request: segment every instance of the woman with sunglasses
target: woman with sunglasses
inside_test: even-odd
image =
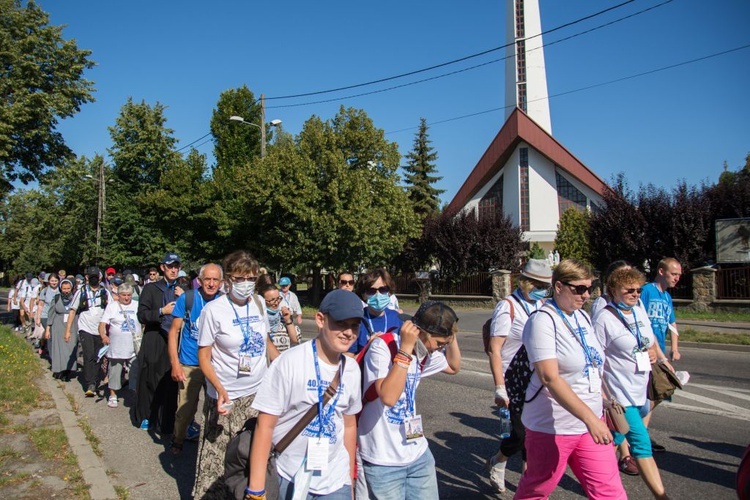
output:
[[[509,408],[512,428],[510,436],[502,440],[500,448],[487,462],[491,485],[499,492],[505,491],[505,469],[509,458],[521,450],[524,465],[527,459],[524,444],[525,431],[521,421],[521,412],[510,404],[505,385],[505,374],[511,361],[522,345],[522,333],[525,325],[532,313],[542,307],[550,289],[552,271],[547,259],[530,259],[524,267],[518,279],[518,286],[511,295],[497,304],[494,311],[490,328],[490,338],[488,348],[489,361],[495,387],[494,403],[501,408]]]
[[[280,353],[300,343],[297,329],[292,317],[292,311],[286,305],[282,305],[282,298],[276,286],[272,283],[261,283],[260,277],[255,287],[258,287],[258,293],[264,300],[270,328],[269,333],[272,341]],[[268,276],[264,273],[261,277]]]
[[[268,335],[269,323],[260,300],[254,292],[259,269],[258,263],[248,252],[240,250],[228,255],[223,262],[225,282],[229,293],[210,302],[203,309],[199,323],[198,354],[199,364],[207,383],[203,412],[204,422],[201,432],[193,497],[198,498],[225,498],[231,496],[223,480],[226,447],[230,439],[240,431],[248,419],[257,415],[257,411],[250,407],[267,369],[268,359],[274,360],[279,354]]]
[[[373,499],[439,499],[434,459],[430,451],[424,434],[422,418],[416,411],[415,398],[420,379],[438,373],[456,374],[460,369],[461,356],[456,336],[458,319],[451,308],[439,302],[428,301],[422,304],[412,319],[405,322],[395,340],[398,350],[396,356],[382,337],[374,339],[365,354],[363,370],[363,394],[373,385],[377,397],[363,406],[358,427],[359,449],[362,460],[369,497]]]
[[[527,452],[528,466],[519,483],[515,499],[548,498],[554,490],[569,464],[589,499],[627,499],[619,474],[616,458],[611,446],[613,438],[603,419],[603,405],[601,387],[601,371],[604,361],[603,349],[593,330],[588,315],[581,310],[590,295],[593,272],[587,265],[575,260],[562,260],[552,274],[552,298],[535,314],[527,322],[522,336],[529,360],[534,370],[527,388],[522,422],[526,429],[525,445]]]
[[[387,284],[391,283],[390,273],[383,268],[377,268],[360,277],[356,287],[356,292],[365,304],[365,315],[360,327],[358,339],[349,350],[350,353],[357,353],[363,349],[371,338],[381,334],[399,330],[403,322],[399,317],[398,312],[389,308],[391,287]]]
[[[611,301],[594,317],[594,329],[599,340],[605,350],[604,381],[612,398],[624,406],[630,430],[624,435],[614,432],[614,443],[619,446],[626,437],[630,447],[630,453],[635,459],[638,471],[655,498],[668,498],[652,453],[650,437],[642,419],[650,410],[650,404],[647,398],[647,389],[651,364],[658,359],[666,359],[655,339],[646,311],[638,305],[641,288],[645,282],[645,276],[636,268],[622,268],[612,272],[607,281],[607,288]],[[632,460],[629,455],[621,460]]]

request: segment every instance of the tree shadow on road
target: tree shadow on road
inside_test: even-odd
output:
[[[736,477],[736,470],[739,463],[741,453],[737,451],[742,447],[727,443],[703,442],[693,440],[689,438],[673,437],[672,439],[696,446],[715,453],[729,455],[737,458],[733,461],[724,461],[688,454],[684,454],[671,451],[663,454],[659,454],[654,457],[660,470],[690,479],[697,479],[702,482],[711,483],[733,489]]]
[[[740,458],[744,452],[745,447],[729,443],[710,442],[706,442],[684,437],[672,437],[671,439],[709,451],[720,454],[731,455],[729,456]]]

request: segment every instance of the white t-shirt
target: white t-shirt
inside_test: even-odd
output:
[[[232,400],[253,394],[257,391],[267,370],[266,348],[269,326],[267,319],[261,312],[253,299],[249,299],[246,306],[238,306],[231,301],[228,294],[206,304],[198,320],[199,334],[198,347],[212,346],[211,362],[218,378]],[[241,353],[250,359],[250,372],[239,371]],[[214,386],[207,380],[208,395],[215,400],[219,397]]]
[[[13,300],[13,296],[15,291],[14,287],[9,290],[8,296],[8,300],[11,304],[12,310],[19,310],[20,308],[20,301],[19,299]]]
[[[282,299],[281,305],[286,305],[292,312],[293,316],[297,316],[302,314],[302,311],[300,303],[295,293],[290,290],[285,294],[281,291],[279,292]]]
[[[605,350],[606,360],[604,368],[604,377],[611,394],[617,401],[626,406],[643,406],[646,402],[649,371],[637,371],[635,352],[644,351],[654,344],[655,338],[648,315],[642,307],[636,305],[631,314],[622,313],[622,317],[629,323],[630,330],[626,329],[621,320],[606,309],[602,309],[594,318],[594,328],[599,341]],[[640,335],[640,347],[639,349],[636,333]],[[638,328],[635,327],[636,319]]]
[[[541,300],[530,303],[524,300],[521,293],[518,289],[513,292],[512,296],[498,302],[493,313],[490,329],[490,337],[507,337],[501,349],[502,369],[504,374],[513,358],[522,344],[522,334],[524,326],[528,319],[531,313],[537,310],[543,305],[543,301]],[[511,306],[513,309],[513,319],[511,323]]]
[[[395,294],[391,294],[389,298],[389,303],[387,307],[388,308],[397,311],[400,309],[398,300]]]
[[[312,347],[314,341],[289,349],[276,359],[267,372],[252,404],[253,408],[268,414],[280,416],[271,437],[273,443],[279,442],[311,407],[318,404],[317,378]],[[325,421],[323,436],[329,442],[327,470],[313,473],[309,492],[318,495],[327,495],[351,483],[349,455],[344,445],[344,430],[343,415],[354,415],[361,410],[361,377],[359,367],[354,359],[348,357],[336,396],[324,407],[324,414],[334,411]],[[316,416],[277,459],[277,472],[287,480],[292,481],[306,454],[308,438],[318,436],[320,421]],[[318,359],[322,387],[327,388],[339,368],[328,364]]]
[[[132,300],[129,305],[123,305],[116,301],[113,301],[108,304],[101,318],[101,323],[109,324],[108,334],[110,341],[110,347],[107,353],[107,357],[113,359],[129,359],[135,356],[133,339],[134,335],[139,337],[141,334],[141,325],[137,318],[138,301]]]
[[[592,319],[596,317],[599,312],[606,306],[608,301],[606,296],[600,296],[592,303],[590,315]]]
[[[581,400],[590,407],[596,416],[602,416],[602,399],[600,383],[590,388],[588,370],[599,370],[604,362],[603,350],[584,312],[575,311],[573,315],[564,315],[575,332],[580,326],[585,342],[589,347],[593,360],[599,368],[595,368],[587,363],[587,358],[579,341],[581,336],[576,339],[559,314],[552,305],[546,305],[527,321],[522,336],[531,364],[548,359],[557,359],[559,374]],[[533,400],[524,404],[522,420],[525,427],[532,430],[549,434],[578,435],[587,432],[585,424],[566,410],[555,400],[547,389],[542,389]],[[533,397],[543,385],[536,374],[532,374],[526,393],[527,400]]]
[[[407,384],[395,405],[391,407],[385,405],[380,398],[365,404],[358,425],[359,447],[362,459],[373,464],[387,466],[400,466],[412,464],[426,451],[428,444],[425,437],[407,441],[404,424],[404,420],[409,414],[409,406],[413,405],[413,414],[418,415],[414,400],[420,378],[438,373],[448,368],[448,362],[441,352],[437,351],[429,355],[422,371],[418,376],[419,361],[414,357],[407,371]],[[372,341],[364,360],[363,387],[367,388],[377,380],[385,378],[392,367],[391,353],[385,341],[381,337]],[[400,336],[395,336],[396,342],[400,347]],[[408,391],[411,397],[406,399]]]
[[[101,306],[101,299],[103,293],[107,294],[107,302],[109,303],[113,301],[107,290],[101,287],[95,291],[91,289],[88,285],[85,285],[76,292],[71,302],[74,306],[72,307],[76,309],[80,303],[81,299],[81,294],[86,294],[88,302],[88,310],[80,313],[78,320],[78,329],[92,335],[98,336],[98,326],[101,321],[104,310]]]

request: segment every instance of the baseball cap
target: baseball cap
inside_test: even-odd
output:
[[[34,277],[32,272],[27,272],[25,276],[27,281],[31,281],[33,278]]]
[[[453,309],[441,302],[435,301],[425,301],[413,316],[403,315],[398,315],[403,321],[410,320],[419,328],[437,336],[446,337],[453,334],[453,326],[459,320]]]
[[[112,267],[108,267],[105,273],[107,275],[113,274],[116,274],[116,270]]]
[[[88,268],[86,272],[86,276],[96,276],[96,277],[100,276],[101,272],[99,268],[95,266],[93,266]]]
[[[181,277],[187,277],[187,273],[183,270],[180,270],[178,273],[178,278]]]
[[[78,280],[83,281],[84,279],[84,278],[81,274],[77,274],[76,276],[75,274],[75,279]]]
[[[181,261],[179,257],[176,253],[170,252],[171,253],[167,253],[161,261],[161,263],[166,264],[171,264],[177,262],[177,263],[181,263]]]
[[[42,282],[49,282],[49,274],[42,272],[39,277],[41,278]]]
[[[279,285],[282,286],[286,286],[291,285],[291,281],[289,277],[282,277],[279,281]]]
[[[364,310],[360,298],[353,292],[341,289],[336,289],[327,294],[320,305],[319,311],[328,315],[337,321],[353,318],[362,319],[364,316]]]

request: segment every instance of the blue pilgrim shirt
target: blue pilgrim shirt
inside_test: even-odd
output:
[[[666,291],[663,292],[659,290],[655,283],[648,283],[643,288],[640,298],[646,310],[650,320],[652,328],[662,350],[666,353],[666,347],[665,340],[670,324],[676,322],[673,304],[671,295]]]
[[[198,289],[194,291],[194,296],[189,321],[184,322],[180,333],[179,356],[179,360],[182,365],[189,366],[199,366],[198,355],[198,334],[199,332],[197,322],[202,310],[207,303]],[[186,293],[184,293],[177,298],[172,314],[173,318],[185,319]],[[219,296],[218,293],[214,298]]]
[[[364,318],[361,323],[357,340],[348,351],[352,353],[357,353],[363,349],[369,340],[370,334],[369,328],[371,328],[373,333],[393,331],[398,332],[403,323],[400,318],[397,311],[390,309],[385,309],[385,314],[373,318],[369,313],[369,308],[365,307]]]

